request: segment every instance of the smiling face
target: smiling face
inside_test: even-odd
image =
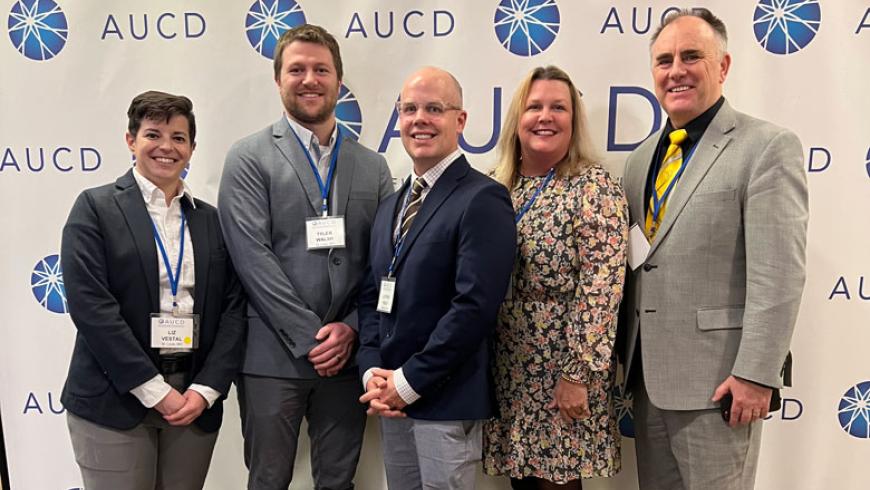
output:
[[[402,104],[412,103],[419,109],[411,113],[400,112],[399,122],[402,143],[414,163],[414,168],[417,175],[421,175],[457,149],[459,137],[464,127],[467,115],[465,111],[457,108],[461,107],[461,96],[455,82],[450,75],[441,70],[433,68],[424,68],[410,77],[403,87],[400,98]],[[438,114],[424,110],[433,103],[449,108]]]
[[[572,136],[573,110],[569,85],[559,80],[536,80],[531,85],[518,126],[518,135],[524,166],[527,164],[534,169],[545,168],[549,169],[563,159],[568,151]]]
[[[721,45],[712,27],[699,17],[685,16],[677,19],[663,29],[651,47],[652,69],[656,95],[660,103],[670,117],[672,125],[676,128],[681,128],[711,107],[720,98],[731,60],[730,55],[721,52]]]
[[[340,87],[340,83],[330,50],[324,45],[301,41],[294,41],[285,47],[282,53],[281,71],[276,81],[287,114],[305,127],[317,134],[319,127],[326,126],[331,130],[335,120],[334,112]]]
[[[126,132],[126,140],[128,147],[136,159],[136,169],[140,174],[163,190],[168,199],[176,194],[180,181],[180,175],[188,164],[195,146],[190,140],[188,119],[182,115],[174,115],[168,121],[164,120],[142,119],[140,127],[135,136]]]

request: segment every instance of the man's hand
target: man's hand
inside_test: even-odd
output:
[[[772,389],[755,384],[730,375],[715,391],[712,401],[717,402],[726,394],[730,392],[733,398],[730,416],[729,425],[733,428],[739,425],[747,425],[757,420],[767,418],[772,393]]]
[[[558,381],[554,390],[553,399],[547,406],[548,409],[558,408],[562,420],[569,423],[575,420],[580,420],[589,417],[590,413],[588,403],[588,391],[586,386],[582,384],[570,382],[560,378]]]
[[[185,405],[186,401],[184,397],[176,389],[172,388],[153,408],[159,412],[164,417],[175,413]]]
[[[393,375],[394,371],[375,368],[371,371],[373,375],[366,385],[366,393],[360,398],[360,402],[369,404],[368,414],[377,414],[384,417],[402,417],[406,416],[401,410],[407,405],[400,397],[394,383]]]
[[[327,377],[334,376],[345,366],[351,353],[358,334],[347,324],[340,322],[333,322],[322,327],[314,339],[321,342],[309,352],[308,357],[314,368],[320,376]]]
[[[366,385],[366,391],[360,398],[360,402],[364,404],[368,403],[370,407],[366,410],[368,415],[377,415],[385,417],[404,417],[407,415],[400,410],[394,410],[379,398],[387,387],[387,380],[383,377],[377,375],[373,375]]]
[[[168,415],[164,415],[164,419],[171,425],[176,426],[187,426],[200,416],[207,406],[207,401],[197,391],[188,389],[184,394],[185,404],[178,410],[174,413]]]

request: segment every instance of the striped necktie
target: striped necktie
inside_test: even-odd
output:
[[[645,226],[647,235],[651,241],[654,237],[663,220],[666,210],[667,200],[670,193],[668,189],[676,185],[674,181],[678,176],[683,165],[683,154],[680,144],[687,139],[687,133],[684,128],[670,132],[669,137],[670,143],[660,167],[655,183],[654,196],[650,197]],[[660,203],[657,216],[654,211],[656,200]]]
[[[409,198],[409,202],[405,211],[400,230],[400,240],[405,238],[422,203],[422,192],[428,185],[422,177],[418,177],[413,183]]]

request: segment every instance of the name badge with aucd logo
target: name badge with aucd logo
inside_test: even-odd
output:
[[[151,316],[151,347],[163,349],[194,349],[198,347],[198,335],[199,315],[187,315],[181,314],[175,315],[163,313],[153,313]]]
[[[345,248],[345,224],[343,216],[327,216],[329,217],[311,218],[306,219],[306,230],[307,250]]]

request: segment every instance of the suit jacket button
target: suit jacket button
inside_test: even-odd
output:
[[[342,259],[339,257],[333,257],[332,262],[335,266],[338,266],[342,264]]]
[[[644,271],[648,272],[658,267],[651,264],[646,263],[643,267]]]

